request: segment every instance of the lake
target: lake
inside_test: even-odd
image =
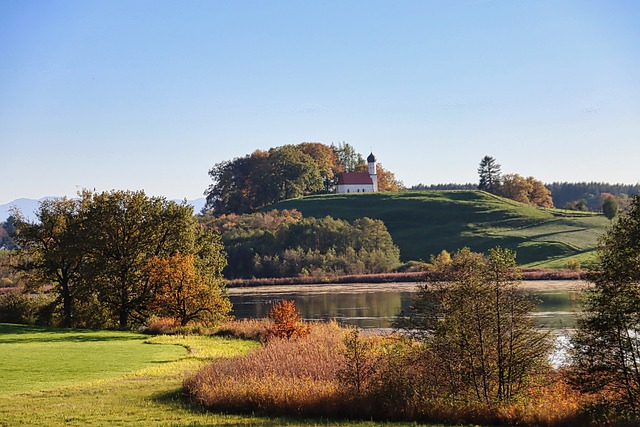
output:
[[[371,284],[356,284],[310,285],[266,286],[228,289],[233,307],[233,313],[238,319],[247,318],[264,318],[276,302],[283,300],[294,300],[298,309],[305,320],[317,320],[334,319],[342,324],[358,326],[362,328],[390,328],[397,313],[408,310],[417,287],[417,283],[393,283]],[[586,285],[582,281],[524,281],[522,288],[532,294],[540,301],[534,314],[540,327],[559,331],[574,328],[576,323],[576,313],[579,309],[579,290]]]

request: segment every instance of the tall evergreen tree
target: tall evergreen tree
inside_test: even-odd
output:
[[[496,162],[495,158],[487,155],[481,161],[478,169],[479,181],[478,189],[486,191],[495,194],[500,184],[501,174],[501,165]]]

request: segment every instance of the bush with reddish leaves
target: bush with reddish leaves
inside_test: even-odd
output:
[[[267,329],[267,339],[276,338],[283,338],[288,339],[298,337],[306,337],[310,332],[310,326],[302,320],[293,300],[284,300],[275,305],[271,310],[268,317],[272,322]]]

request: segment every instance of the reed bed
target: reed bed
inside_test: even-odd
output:
[[[435,273],[427,271],[408,271],[406,272],[394,272],[371,274],[349,275],[315,275],[291,277],[268,278],[236,279],[228,281],[228,287],[250,287],[276,285],[317,284],[338,284],[361,283],[380,283],[403,282],[422,282],[435,276]],[[587,272],[580,270],[576,271],[565,269],[565,270],[534,268],[521,268],[524,280],[581,280],[585,279]]]
[[[271,323],[270,319],[242,319],[238,320],[231,320],[223,322],[217,329],[216,335],[227,336],[231,336],[236,338],[260,341],[264,341]]]
[[[231,413],[252,413],[273,415],[403,421],[441,422],[450,424],[471,423],[485,425],[511,425],[561,427],[577,425],[600,425],[587,415],[587,398],[579,394],[568,385],[563,374],[550,368],[533,380],[527,392],[514,401],[489,406],[470,400],[455,399],[443,392],[443,373],[420,343],[403,336],[366,336],[332,323],[311,324],[309,336],[290,339],[270,338],[247,356],[215,361],[184,382],[185,391],[194,402],[212,411]],[[254,331],[267,329],[264,321],[241,321],[227,323],[227,331],[254,337]]]
[[[271,339],[259,349],[244,357],[217,361],[202,370],[195,376],[185,381],[185,387],[193,399],[207,408],[228,412],[253,412],[277,415],[331,416],[339,413],[345,409],[337,379],[337,373],[341,366],[341,350],[343,331],[336,323],[326,323],[313,326],[308,337],[289,339],[275,338]]]

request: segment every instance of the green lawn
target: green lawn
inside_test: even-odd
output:
[[[451,252],[466,246],[481,252],[498,245],[515,250],[521,265],[546,267],[552,265],[564,267],[570,257],[578,257],[586,262],[590,260],[597,244],[598,237],[604,233],[610,222],[602,215],[550,209],[541,209],[478,191],[413,191],[395,193],[335,194],[305,197],[281,202],[271,207],[278,209],[297,209],[307,216],[323,217],[328,215],[337,218],[351,220],[366,216],[383,220],[396,243],[401,248],[401,256],[404,261],[421,259],[425,260],[444,249]]]
[[[181,386],[183,378],[214,358],[242,355],[259,345],[254,342],[226,338],[194,336],[185,337],[167,336],[150,337],[135,333],[104,331],[83,331],[0,324],[0,426],[211,426],[216,425],[227,426],[330,425],[371,426],[380,424],[369,422],[344,422],[277,418],[248,415],[216,414],[201,411],[186,404],[181,396]]]
[[[173,345],[150,345],[144,343],[148,336],[134,333],[111,331],[65,330],[18,325],[0,325],[0,357],[2,361],[0,368],[0,393],[45,390],[60,386],[74,383],[114,377],[152,365],[164,363],[175,360],[187,354],[186,348]]]

